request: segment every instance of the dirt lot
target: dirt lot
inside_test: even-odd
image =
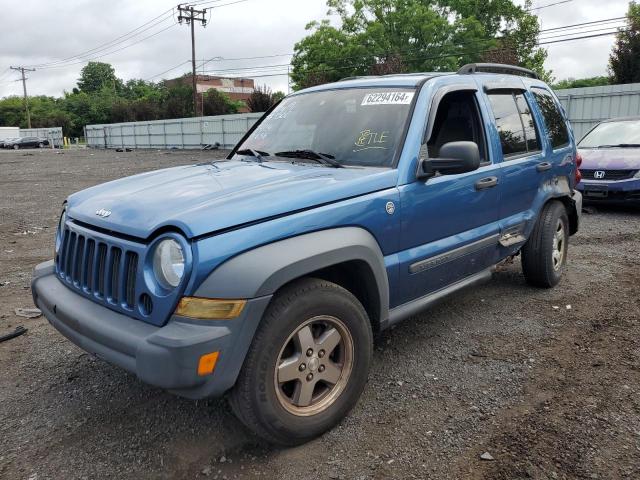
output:
[[[224,400],[188,401],[141,384],[135,377],[88,355],[59,335],[43,318],[29,320],[15,316],[14,308],[32,306],[29,283],[32,266],[52,256],[54,230],[61,203],[68,194],[94,184],[151,169],[206,160],[217,154],[210,152],[131,152],[66,151],[59,156],[49,151],[0,151],[0,335],[22,324],[30,330],[25,335],[0,344],[0,479],[125,478],[284,478],[377,479],[396,478],[473,479],[640,478],[640,210],[595,209],[584,215],[581,232],[571,240],[569,270],[558,288],[548,291],[529,288],[521,275],[519,261],[499,269],[492,282],[456,296],[378,337],[369,384],[355,411],[333,431],[302,447],[280,450],[261,444],[234,419]],[[487,451],[495,460],[479,459]]]

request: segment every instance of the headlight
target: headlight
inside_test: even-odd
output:
[[[62,241],[63,234],[64,230],[64,226],[66,221],[66,206],[65,206],[60,217],[56,232],[55,243],[55,253],[58,254]]]
[[[162,287],[169,290],[178,286],[184,274],[185,264],[184,256],[182,248],[178,242],[172,239],[165,239],[158,243],[155,250],[153,260],[153,270],[157,281]]]
[[[640,177],[640,170],[638,170],[634,176],[634,178],[639,179]]]

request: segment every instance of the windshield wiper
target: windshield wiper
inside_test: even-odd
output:
[[[241,155],[253,156],[259,164],[265,161],[264,156],[269,156],[269,152],[259,151],[249,148],[244,148],[246,149],[239,150],[234,153]]]
[[[329,154],[318,152],[308,149],[302,149],[298,150],[284,151],[275,153],[276,156],[291,158],[296,158],[314,160],[319,163],[337,168],[343,168],[343,165],[336,161],[334,156]]]
[[[618,144],[614,144],[600,145],[596,148],[616,148],[614,147],[623,148],[640,148],[640,144],[630,143],[622,143]]]

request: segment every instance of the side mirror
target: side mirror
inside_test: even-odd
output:
[[[464,141],[447,142],[441,147],[438,158],[425,158],[426,146],[422,146],[420,154],[417,178],[427,178],[433,176],[437,172],[443,175],[449,175],[463,173],[473,171],[479,168],[480,164],[480,153],[476,142]]]

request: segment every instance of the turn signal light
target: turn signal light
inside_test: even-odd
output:
[[[203,376],[211,374],[214,370],[219,356],[219,352],[215,351],[201,356],[198,365],[198,375]]]
[[[182,297],[174,313],[180,316],[196,319],[223,320],[233,319],[239,316],[244,308],[246,300],[213,299],[196,297]]]

